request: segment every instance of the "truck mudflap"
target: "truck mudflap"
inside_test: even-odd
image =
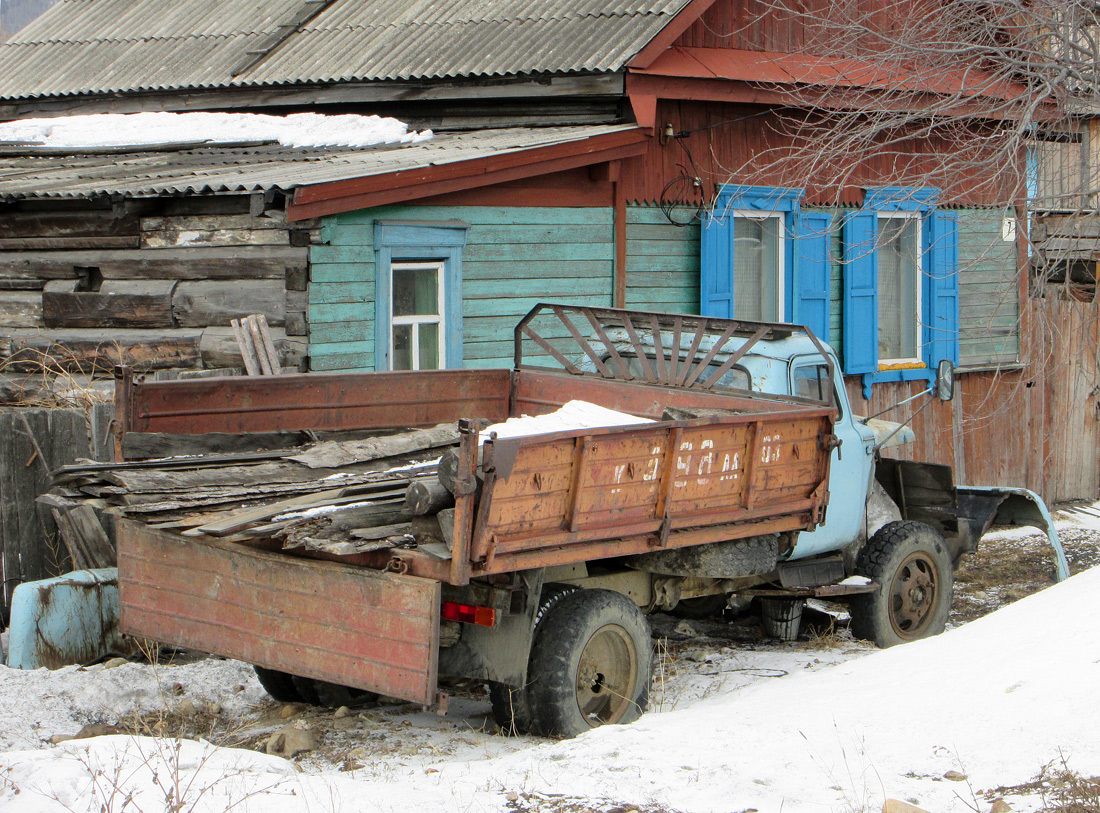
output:
[[[123,633],[238,659],[267,668],[363,689],[426,705],[437,702],[437,685],[440,585],[437,581],[259,550],[224,540],[185,537],[122,519],[117,528],[121,615],[120,626]]]
[[[960,525],[964,521],[970,524],[970,538],[976,543],[991,525],[1025,525],[1037,527],[1046,534],[1055,553],[1056,567],[1056,581],[1066,580],[1070,575],[1065,554],[1049,511],[1042,498],[1030,490],[1019,488],[956,486]]]

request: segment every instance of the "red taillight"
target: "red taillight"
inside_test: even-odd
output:
[[[441,605],[441,614],[443,619],[490,627],[495,626],[496,618],[496,612],[493,608],[461,604],[456,602],[444,601]]]

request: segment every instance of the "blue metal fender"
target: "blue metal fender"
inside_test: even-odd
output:
[[[17,669],[58,668],[65,665],[91,662],[107,654],[127,651],[118,629],[119,600],[117,567],[77,571],[54,578],[21,584],[13,592],[9,633],[8,666]]]
[[[1056,563],[1056,581],[1062,581],[1070,577],[1068,564],[1050,512],[1041,497],[1029,490],[1020,488],[957,486],[956,490],[962,515],[961,505],[968,499],[973,503],[983,503],[987,509],[980,523],[983,527],[976,529],[975,543],[990,525],[1027,525],[1036,527],[1045,532],[1055,553]]]

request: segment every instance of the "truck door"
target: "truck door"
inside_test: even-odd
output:
[[[791,558],[795,559],[838,550],[856,538],[863,520],[870,482],[875,441],[873,432],[854,420],[841,381],[829,379],[828,368],[819,355],[795,356],[790,363],[790,394],[821,400],[827,400],[829,386],[833,388],[834,401],[839,412],[834,431],[842,444],[833,451],[830,463],[829,489],[830,495],[825,522],[814,530],[801,532]],[[835,367],[839,379],[839,363]]]

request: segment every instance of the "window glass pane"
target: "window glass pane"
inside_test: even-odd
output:
[[[794,376],[795,391],[794,395],[823,401],[827,399],[828,373],[828,367],[824,365],[813,365],[811,366],[802,366],[795,369]]]
[[[393,316],[438,314],[438,269],[434,267],[408,267],[394,266],[392,270],[393,278]]]
[[[767,321],[779,321],[779,250],[780,226],[778,217],[755,219],[744,217],[734,217],[734,256],[733,260],[734,310],[734,318]]]
[[[439,323],[422,323],[418,327],[419,361],[418,370],[439,369]]]
[[[413,370],[412,345],[412,324],[393,325],[393,341],[392,370]]]
[[[919,350],[917,338],[919,323],[917,292],[920,262],[918,243],[918,221],[914,218],[880,218],[878,222],[879,239],[878,246],[878,286],[879,356],[880,360],[918,358]]]

